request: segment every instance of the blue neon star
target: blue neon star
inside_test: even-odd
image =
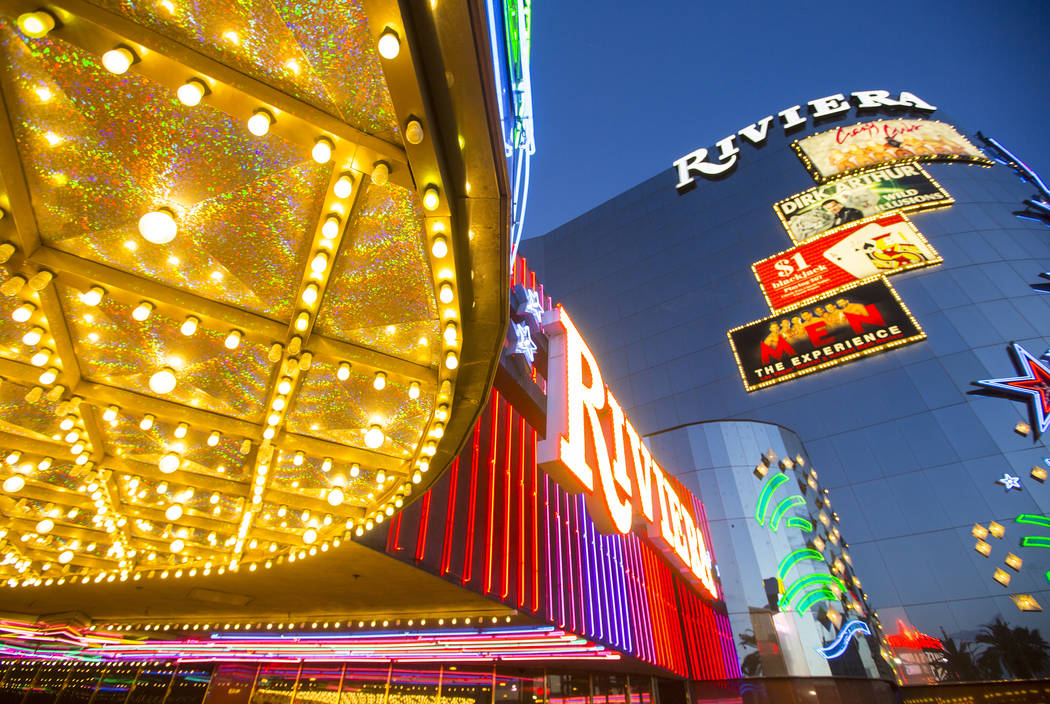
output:
[[[1016,489],[1020,491],[1022,489],[1019,477],[1005,473],[1004,473],[1003,477],[995,481],[1004,486],[1007,493],[1012,489]]]
[[[1018,344],[1014,343],[1012,347],[1018,362],[1025,372],[1024,376],[991,379],[976,381],[977,385],[1000,390],[1012,395],[1021,396],[1028,400],[1035,416],[1040,433],[1045,433],[1050,425],[1050,369]]]
[[[527,324],[523,323],[512,323],[516,339],[514,349],[514,354],[522,354],[531,366],[534,362],[535,354],[538,348],[531,338],[531,333]]]

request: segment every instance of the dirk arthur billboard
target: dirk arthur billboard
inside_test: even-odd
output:
[[[774,210],[794,242],[801,243],[850,222],[889,211],[908,212],[949,205],[955,201],[919,164],[899,164],[836,179],[785,199],[774,205]]]
[[[886,280],[882,277],[861,282],[854,286],[798,307],[729,331],[728,336],[745,388],[749,392],[884,350],[924,339],[925,334]]]
[[[811,239],[796,247],[753,264],[752,269],[770,309],[776,311],[874,276],[887,275],[940,263],[942,259],[903,214],[892,213],[857,221],[818,238]]]

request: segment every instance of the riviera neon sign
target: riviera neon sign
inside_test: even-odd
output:
[[[537,444],[537,461],[544,470],[568,490],[584,491],[590,513],[602,532],[627,534],[634,526],[668,557],[685,568],[686,576],[700,583],[713,596],[717,596],[712,559],[697,521],[660,466],[654,460],[603,381],[594,357],[564,310],[560,307],[543,315],[544,329],[550,340],[546,437]]]

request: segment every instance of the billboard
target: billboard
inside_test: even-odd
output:
[[[915,161],[960,161],[989,165],[993,163],[953,127],[942,122],[913,119],[891,119],[866,122],[837,128],[803,138],[792,143],[793,148],[818,184],[838,175],[852,173],[882,164]]]
[[[860,220],[753,264],[752,269],[770,309],[776,311],[874,276],[887,275],[940,263],[942,259],[903,214],[893,213]]]
[[[849,288],[755,322],[731,330],[727,333],[745,388],[749,392],[877,352],[924,339],[925,334],[886,280],[880,277],[860,282]]]
[[[841,177],[780,201],[774,205],[774,211],[794,242],[801,243],[852,221],[890,211],[915,211],[952,204],[954,200],[920,165],[907,163],[878,168],[853,175]]]

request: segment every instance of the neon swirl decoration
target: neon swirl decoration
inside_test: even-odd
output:
[[[846,591],[845,585],[840,578],[827,574],[810,574],[795,581],[782,597],[779,602],[780,608],[784,610],[792,608],[800,615],[818,601],[825,599],[836,601],[837,597],[830,587],[837,585],[842,592]]]
[[[796,494],[786,498],[779,502],[770,520],[770,528],[773,532],[777,532],[779,527],[780,521],[786,511],[796,506],[805,505],[805,499],[800,495]]]
[[[815,560],[823,563],[824,559],[821,553],[811,548],[804,548],[795,550],[788,554],[780,563],[778,567],[778,575],[783,582],[787,572],[799,562],[805,560]]]
[[[847,650],[852,639],[855,634],[860,633],[870,636],[872,635],[869,627],[865,622],[858,620],[850,620],[839,632],[834,641],[821,648],[814,648],[818,653],[829,660],[835,659],[843,655]]]

